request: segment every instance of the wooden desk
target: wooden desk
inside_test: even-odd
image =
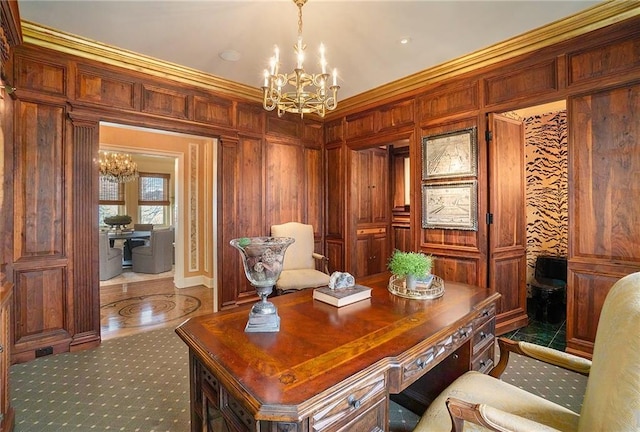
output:
[[[191,431],[216,430],[286,432],[357,430],[388,430],[388,403],[390,394],[403,392],[403,399],[422,405],[429,403],[424,398],[438,393],[455,378],[469,369],[488,371],[494,362],[495,304],[500,294],[468,285],[445,282],[445,296],[435,300],[408,300],[390,294],[386,288],[389,275],[363,279],[358,282],[374,287],[371,299],[340,308],[333,307],[312,299],[312,289],[273,298],[282,321],[280,333],[244,333],[249,309],[244,307],[193,318],[178,327],[176,332],[190,348]],[[419,379],[430,371],[434,372],[426,379]]]

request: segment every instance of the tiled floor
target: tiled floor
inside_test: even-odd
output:
[[[530,320],[528,326],[516,330],[503,335],[503,336],[514,340],[525,341],[553,348],[559,350],[564,351],[566,347],[566,319],[556,320],[559,322],[551,323],[544,321],[536,320],[536,316],[541,317],[536,312],[536,304],[529,300],[528,305],[528,309]]]

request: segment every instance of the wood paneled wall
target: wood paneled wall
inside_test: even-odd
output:
[[[99,145],[99,123],[103,121],[219,138],[217,167],[218,265],[217,295],[219,307],[226,308],[256,299],[255,289],[244,278],[239,255],[228,243],[234,237],[268,235],[271,225],[294,220],[314,224],[318,252],[323,252],[324,204],[324,157],[322,151],[323,131],[321,122],[295,117],[279,117],[267,113],[255,102],[233,98],[196,87],[24,44],[15,50],[11,78],[19,90],[13,125],[16,132],[12,147],[5,154],[15,154],[8,166],[13,173],[13,188],[8,182],[4,190],[13,196],[13,250],[6,263],[15,285],[14,361],[25,361],[42,354],[86,348],[100,344],[100,330],[97,234],[98,178],[96,163]]]
[[[569,99],[570,164],[570,252],[568,350],[588,355],[604,294],[618,277],[640,268],[636,219],[640,204],[627,189],[637,168],[638,126],[637,86],[640,79],[640,18],[634,17],[587,34],[494,64],[425,83],[379,101],[350,104],[329,114],[324,123],[266,114],[257,103],[193,85],[29,45],[17,48],[8,74],[18,91],[14,117],[15,138],[4,167],[15,173],[3,188],[13,197],[13,235],[5,265],[16,286],[15,361],[33,358],[37,349],[51,347],[56,351],[91,346],[99,342],[97,269],[90,273],[82,269],[95,268],[97,253],[95,170],[88,168],[97,156],[97,124],[106,121],[219,138],[218,161],[218,266],[219,306],[231,307],[254,299],[254,291],[244,279],[237,253],[227,244],[232,237],[267,234],[271,224],[298,218],[315,225],[318,250],[330,257],[332,270],[350,270],[356,240],[350,198],[352,152],[402,139],[410,141],[412,208],[410,219],[412,247],[436,255],[435,272],[447,278],[493,288],[511,298],[521,298],[519,281],[494,277],[496,270],[491,264],[490,225],[480,223],[478,231],[422,230],[418,205],[421,201],[421,136],[476,126],[478,133],[478,214],[481,222],[491,210],[491,195],[501,194],[499,178],[495,180],[485,136],[489,114],[562,99]],[[503,310],[498,318],[498,333],[527,322],[523,304],[514,305],[518,313]],[[615,155],[614,160],[584,168],[581,158],[573,159],[584,147],[596,157]],[[606,191],[599,204],[581,199]]]
[[[640,268],[640,234],[636,215],[640,213],[640,196],[635,189],[640,153],[640,110],[638,94],[640,83],[640,18],[636,16],[610,26],[503,61],[418,87],[382,100],[349,106],[328,115],[325,127],[327,159],[348,167],[348,150],[372,147],[412,129],[410,141],[412,206],[410,220],[412,230],[411,248],[435,255],[434,272],[444,278],[493,288],[503,295],[497,321],[498,335],[527,324],[524,260],[521,256],[524,227],[524,197],[518,198],[512,186],[523,187],[516,169],[523,152],[511,143],[512,149],[497,157],[491,153],[491,141],[502,137],[488,138],[490,114],[561,100],[568,100],[570,221],[567,350],[585,356],[590,356],[601,307],[608,290],[617,279]],[[421,180],[421,137],[468,128],[478,128],[478,231],[423,229],[420,224]],[[327,186],[328,201],[332,210],[326,221],[326,249],[348,272],[356,265],[348,260],[353,228],[349,223],[349,182],[337,182],[328,177]],[[493,223],[486,223],[486,214],[493,214]],[[503,143],[492,151],[504,150]],[[511,205],[498,205],[508,199]],[[348,204],[339,208],[338,201]]]

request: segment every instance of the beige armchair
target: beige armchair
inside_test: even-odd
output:
[[[150,245],[138,246],[132,250],[132,271],[134,272],[155,274],[170,271],[173,263],[173,251],[174,233],[173,229],[165,229],[161,230],[155,230],[151,232]]]
[[[281,294],[307,288],[313,288],[329,284],[330,277],[328,271],[328,259],[324,256],[314,252],[314,235],[313,226],[296,222],[290,222],[283,224],[271,226],[271,235],[275,237],[293,237],[296,241],[288,247],[285,254],[282,272],[276,284],[276,293]],[[320,265],[324,272],[316,269],[316,260],[320,261]]]
[[[110,279],[122,273],[123,272],[122,257],[122,249],[111,247],[107,232],[99,232],[99,279],[102,281]]]
[[[598,324],[592,361],[562,352],[528,343],[499,339],[501,359],[489,376],[474,372],[468,372],[451,384],[427,409],[414,431],[463,431],[486,431],[600,431],[640,431],[640,273],[634,273],[621,279],[612,287],[605,300]],[[589,376],[580,415],[563,407],[497,379],[506,367],[510,351]]]

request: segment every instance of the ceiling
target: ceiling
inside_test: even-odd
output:
[[[585,10],[601,2],[581,0],[529,1],[516,0],[506,1],[394,1],[356,0],[348,1],[310,0],[303,8],[303,36],[307,45],[305,67],[308,72],[318,72],[317,56],[319,44],[324,42],[329,69],[338,69],[339,99],[344,99],[506,40]],[[180,65],[257,88],[262,85],[262,73],[276,44],[280,47],[282,71],[293,69],[293,45],[297,37],[297,8],[291,0],[179,1],[120,1],[114,0],[98,1],[18,0],[21,19],[116,47]],[[225,51],[238,54],[237,62],[224,60],[219,55]],[[410,39],[408,44],[399,43],[402,38]]]

